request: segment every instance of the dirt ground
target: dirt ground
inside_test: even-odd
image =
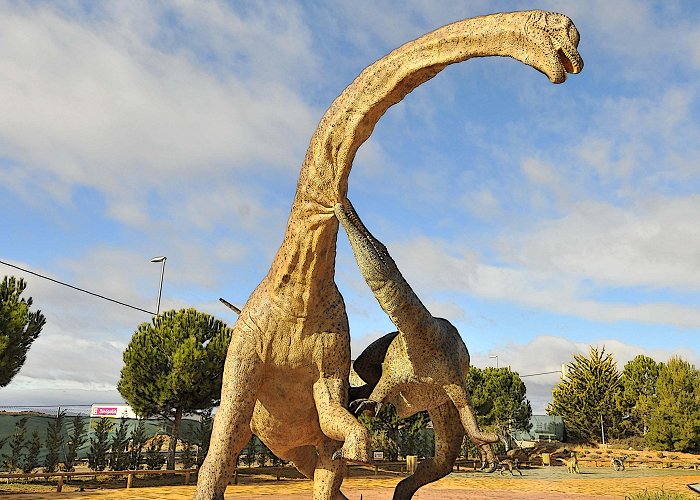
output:
[[[686,493],[691,499],[695,495],[686,484],[700,482],[700,471],[683,469],[657,469],[633,468],[618,473],[607,467],[584,467],[578,475],[567,474],[565,467],[541,467],[523,470],[523,477],[516,476],[470,472],[454,472],[447,477],[418,491],[414,498],[418,500],[455,500],[459,499],[490,500],[522,499],[527,500],[557,500],[561,499],[592,500],[623,499],[627,495],[646,490]],[[77,491],[75,486],[66,484],[62,493],[52,491],[21,493],[19,489],[8,490],[6,485],[0,484],[0,495],[21,500],[57,499],[84,500],[124,500],[136,498],[147,500],[189,500],[194,492],[195,486],[175,486],[139,487],[137,478],[132,489],[104,489]],[[311,499],[312,484],[310,480],[291,479],[273,480],[241,476],[238,485],[230,485],[226,492],[225,499],[276,500]],[[391,500],[394,487],[401,477],[350,477],[344,481],[342,490],[350,499],[377,500]]]

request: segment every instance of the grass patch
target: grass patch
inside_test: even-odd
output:
[[[645,490],[645,491],[631,495],[625,496],[625,500],[694,500],[698,497],[696,497],[680,493],[669,492],[659,491],[651,491]]]

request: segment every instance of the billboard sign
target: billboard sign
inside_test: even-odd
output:
[[[129,405],[123,404],[92,404],[90,416],[93,417],[118,418],[126,417],[127,418],[136,419],[137,416]]]

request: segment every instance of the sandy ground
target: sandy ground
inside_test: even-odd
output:
[[[505,475],[456,472],[437,482],[423,488],[413,497],[418,500],[455,500],[459,499],[490,500],[520,499],[529,500],[556,500],[560,499],[593,500],[622,499],[627,495],[645,490],[685,493],[692,497],[694,493],[687,488],[687,484],[700,482],[700,472],[677,469],[629,469],[623,472],[615,472],[608,468],[583,468],[580,475],[568,475],[563,467],[524,469],[522,477]],[[55,499],[108,500],[124,500],[137,498],[147,500],[182,500],[191,499],[195,486],[139,487],[137,478],[132,489],[109,489],[78,491],[70,484],[65,486],[63,492],[23,493],[4,491],[0,483],[0,495],[23,500]],[[312,499],[312,483],[308,480],[286,479],[279,481],[273,479],[261,481],[241,476],[240,484],[228,486],[225,499],[273,500]],[[350,499],[377,500],[391,499],[394,487],[401,477],[351,477],[344,481],[342,490]]]

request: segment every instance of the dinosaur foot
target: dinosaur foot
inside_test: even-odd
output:
[[[332,455],[332,460],[343,460],[350,463],[354,463],[362,465],[372,465],[373,461],[368,457],[364,458],[360,458],[346,457],[343,453],[342,448],[336,450]]]
[[[495,471],[498,467],[498,462],[492,462],[488,463],[488,468],[483,472],[487,473],[491,473]]]

